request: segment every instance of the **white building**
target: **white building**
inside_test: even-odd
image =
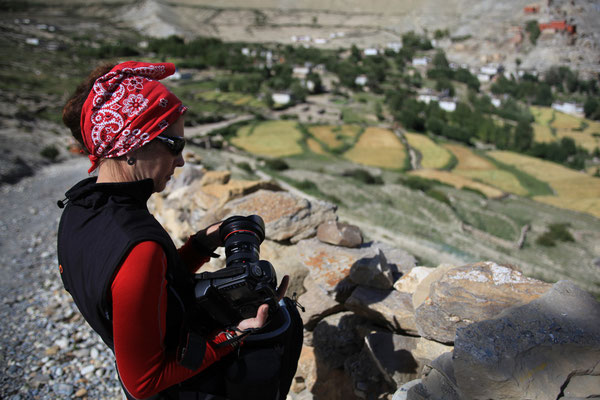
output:
[[[401,42],[388,42],[386,46],[387,48],[392,50],[397,53],[401,50],[403,46]]]
[[[454,112],[456,109],[456,102],[451,100],[443,100],[439,102],[440,109],[441,108],[446,111],[450,112]]]
[[[571,103],[567,102],[565,103],[554,103],[550,106],[556,110],[564,113],[580,117],[584,117],[584,111],[583,107],[574,103]]]
[[[415,66],[427,66],[429,61],[430,60],[426,57],[418,57],[412,59],[412,65]]]
[[[273,93],[272,96],[272,100],[277,104],[284,105],[288,104],[291,100],[291,95],[287,93]]]
[[[417,98],[418,101],[423,103],[428,104],[432,101],[439,101],[439,97],[437,95],[429,94],[419,94]]]
[[[314,41],[315,44],[325,44],[327,43],[327,39],[323,38],[315,38]]]
[[[367,84],[368,80],[367,76],[365,75],[360,75],[355,78],[355,84],[361,86],[363,86]]]
[[[308,67],[304,66],[296,66],[298,67],[293,67],[292,73],[294,77],[300,78],[304,78],[310,73],[310,69]]]
[[[486,65],[488,66],[481,67],[480,71],[483,75],[484,74],[492,76],[496,75],[499,71],[498,67],[493,65]]]
[[[366,48],[364,51],[364,55],[367,56],[375,56],[379,54],[378,49],[374,48]]]
[[[480,73],[478,74],[477,75],[477,79],[481,82],[489,82],[491,80],[491,76],[486,74]]]
[[[499,98],[493,97],[492,99],[491,97],[491,102],[496,108],[500,107],[501,103],[501,100]]]

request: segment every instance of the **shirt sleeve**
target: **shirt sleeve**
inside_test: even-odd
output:
[[[202,253],[193,245],[191,236],[186,243],[182,247],[177,250],[182,260],[187,267],[189,272],[194,273],[199,270],[202,265],[206,263],[210,260],[210,255]]]
[[[136,245],[130,252],[113,280],[111,288],[112,299],[114,347],[118,370],[124,385],[129,393],[136,398],[143,398],[151,396],[173,385],[181,382],[195,375],[231,351],[231,345],[218,348],[214,345],[227,339],[222,333],[214,338],[208,339],[203,361],[199,369],[192,371],[180,365],[177,361],[175,352],[167,352],[164,343],[167,307],[166,256],[161,246],[155,242],[147,241]]]

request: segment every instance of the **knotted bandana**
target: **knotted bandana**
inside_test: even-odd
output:
[[[117,65],[109,72],[96,80],[82,108],[81,121],[81,130],[84,143],[89,153],[89,158],[92,164],[88,172],[96,170],[100,158],[112,158],[121,156],[141,147],[152,140],[178,119],[187,109],[177,97],[158,81],[171,75],[176,71],[173,63],[159,63],[155,64],[129,61]]]

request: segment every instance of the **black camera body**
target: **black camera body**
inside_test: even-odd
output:
[[[259,247],[265,236],[263,219],[257,215],[245,216],[234,216],[227,219],[222,223],[219,233],[224,244],[226,256],[226,268],[215,272],[207,272],[197,275],[195,282],[195,300],[197,308],[206,313],[221,327],[235,326],[243,319],[255,317],[258,307],[265,303],[269,305],[269,316],[273,315],[279,308],[276,289],[277,285],[276,273],[271,263],[264,260],[259,260]]]

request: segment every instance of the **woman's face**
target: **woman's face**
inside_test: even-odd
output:
[[[163,190],[173,174],[175,168],[184,166],[184,160],[181,152],[175,156],[167,146],[155,138],[148,144],[140,149],[135,156],[136,160],[135,169],[135,178],[139,180],[151,178],[154,182],[154,192],[160,192]],[[162,136],[184,136],[184,116],[180,116],[178,120],[163,132]]]

